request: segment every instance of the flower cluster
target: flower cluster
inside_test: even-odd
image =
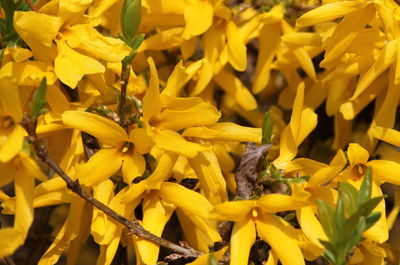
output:
[[[214,264],[218,261],[235,265],[266,264],[301,265],[324,257],[334,264],[398,264],[400,250],[389,237],[400,209],[400,134],[396,117],[400,94],[400,5],[393,0],[304,1],[140,0],[0,0],[0,208],[0,258],[15,259],[21,264],[30,257],[26,253],[37,248],[40,254],[34,262],[41,265],[55,264],[65,255],[68,264],[76,264],[82,259],[84,246],[97,245],[97,265],[108,265],[122,256],[121,251],[132,252],[137,264],[156,264],[164,261],[197,264]],[[30,227],[48,227],[48,219],[54,232],[41,236],[41,246]],[[47,209],[45,221],[37,217],[38,208]],[[171,250],[160,253],[160,246]]]

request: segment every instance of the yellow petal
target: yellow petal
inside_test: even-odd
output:
[[[178,184],[169,182],[164,182],[159,192],[160,195],[163,200],[176,206],[180,208],[185,212],[192,214],[198,215],[199,217],[206,218],[211,210],[213,205],[201,194],[194,191],[188,189]]]
[[[247,53],[246,55],[247,50],[246,46],[236,25],[232,20],[229,20],[226,27],[227,43],[229,55],[229,62],[235,70],[240,71],[245,71],[247,67]]]
[[[226,70],[222,70],[217,74],[214,77],[215,82],[223,89],[225,90],[227,94],[234,98],[235,102],[241,107],[246,110],[252,110],[257,108],[257,103],[254,97],[246,87],[242,83],[237,77],[230,72]]]
[[[382,73],[393,63],[396,58],[396,53],[398,44],[399,43],[395,40],[386,44],[382,51],[380,53],[378,58],[375,63],[371,67],[360,79],[356,88],[354,94],[351,99],[355,99]]]
[[[326,46],[326,50],[325,59],[319,64],[323,67],[331,63],[336,60],[340,60],[341,58],[346,52],[355,39],[360,33],[364,28],[369,21],[375,16],[376,10],[374,5],[368,5],[363,8],[352,13],[345,17],[336,27]]]
[[[394,183],[392,184],[400,185],[400,164],[396,162],[387,160],[373,160],[369,162],[365,165],[370,166],[371,166],[373,171],[373,178],[385,182]]]
[[[91,234],[96,242],[99,243],[101,242],[106,232],[106,225],[107,215],[99,209],[95,208],[93,210],[93,214],[91,226]],[[111,180],[107,179],[107,180],[102,181],[93,185],[93,197],[95,198],[104,204],[108,205],[111,199],[114,194],[114,186]]]
[[[215,252],[207,253],[202,255],[192,262],[188,263],[188,265],[209,265],[210,256],[213,255],[214,257],[217,261],[221,259],[225,253],[228,247],[225,247]]]
[[[279,259],[274,251],[270,250],[272,251],[269,251],[268,259],[265,264],[266,265],[277,265],[279,260]]]
[[[184,9],[184,16],[186,23],[185,29],[183,33],[183,36],[186,40],[203,33],[212,25],[213,17],[214,10],[212,4],[208,1],[193,0],[189,2]],[[200,20],[203,23],[199,23]]]
[[[208,218],[210,219],[221,220],[238,221],[242,219],[251,212],[255,205],[254,201],[247,200],[243,200],[241,201],[234,201],[226,202],[219,204],[215,205],[210,214]]]
[[[143,99],[143,118],[147,121],[148,121],[154,116],[156,116],[160,114],[161,109],[161,105],[159,87],[159,81],[157,71],[153,60],[150,56],[147,60],[150,68],[150,76],[149,87]]]
[[[101,116],[100,115],[82,111],[67,111],[62,114],[62,120],[64,124],[73,128],[78,129],[96,137],[103,143],[113,146],[117,146],[127,139],[128,137],[125,131],[118,124],[111,120]]]
[[[52,111],[54,111],[57,116],[61,116],[62,113],[70,108],[70,106],[69,102],[66,97],[62,92],[58,85],[60,83],[56,83],[56,85],[47,86],[46,95],[46,100],[50,107]]]
[[[124,195],[121,199],[121,203],[127,203],[135,200],[141,196],[146,190],[145,181],[142,181],[136,184],[132,184],[127,190]]]
[[[275,56],[280,44],[280,36],[281,34],[280,25],[277,23],[269,25],[264,25],[260,31],[259,36],[260,47],[258,57],[257,55],[257,60],[255,78],[252,89],[252,91],[256,94],[262,91],[266,87],[268,83],[270,78],[271,64],[274,57]]]
[[[195,215],[185,215],[178,207],[175,211],[179,221],[179,223],[183,231],[184,238],[187,243],[192,247],[197,250],[201,251],[205,253],[209,252],[209,249],[213,244],[207,236],[193,223],[189,217],[193,217]],[[202,218],[197,218],[200,219]]]
[[[204,60],[197,60],[199,61],[193,63],[189,66],[186,69],[183,65],[183,62],[181,61],[176,65],[173,71],[168,79],[166,86],[162,92],[162,94],[168,95],[171,96],[178,96],[185,85],[196,73],[201,67],[203,64]]]
[[[162,157],[158,158],[157,165],[155,169],[149,177],[144,181],[146,189],[149,190],[159,190],[162,184],[171,174],[171,172],[176,161],[178,157],[176,154],[168,152],[164,152],[161,156]]]
[[[100,245],[100,251],[96,264],[99,265],[110,265],[112,262],[119,246],[120,238],[121,240],[122,229],[119,229],[113,234],[111,241],[104,245]]]
[[[31,40],[39,42],[48,47],[50,47],[53,41],[58,33],[60,28],[62,24],[62,19],[58,17],[37,13],[39,12],[29,11],[25,12],[21,11],[16,11],[14,14],[14,27],[17,32],[21,37],[25,41],[29,44]],[[37,25],[33,28],[32,25]]]
[[[297,219],[301,227],[301,228],[309,240],[314,244],[320,248],[321,248],[321,252],[324,247],[321,244],[319,240],[328,240],[328,239],[324,231],[311,206],[307,206],[297,210],[296,213]]]
[[[296,25],[298,27],[304,27],[313,25],[332,20],[339,18],[357,10],[363,5],[358,2],[348,1],[341,2],[337,2],[325,4],[306,13],[298,19],[297,18]]]
[[[145,128],[135,128],[129,132],[129,139],[134,143],[135,147],[135,151],[136,151],[141,154],[149,153],[151,149],[154,145],[154,143],[152,139],[147,133]]]
[[[33,200],[34,178],[31,176],[27,176],[23,171],[15,175],[15,181],[14,185],[16,202],[16,210],[14,222],[14,228],[18,229],[22,236],[24,241],[28,233],[29,228],[33,220]]]
[[[135,152],[132,153],[134,154],[128,154],[124,156],[122,166],[122,170],[123,174],[124,182],[128,184],[131,184],[133,180],[137,177],[142,175],[144,173],[146,166],[146,162],[143,156]]]
[[[303,158],[299,158],[291,161],[288,165],[285,170],[286,173],[294,173],[302,175],[310,175],[314,173],[323,168],[327,167],[327,165],[316,161],[311,159]]]
[[[132,50],[121,40],[116,38],[108,37],[104,36],[94,29],[92,25],[88,24],[79,24],[73,26],[69,28],[67,32],[63,33],[63,37],[71,48],[77,49],[92,57],[102,59],[109,62],[119,62],[127,56]]]
[[[23,112],[18,89],[17,84],[7,77],[2,77],[4,78],[0,78],[0,94],[2,95],[0,99],[0,104],[3,115],[8,115],[12,117],[15,122],[19,122],[23,116]]]
[[[293,49],[293,53],[299,63],[303,69],[307,74],[313,81],[316,81],[316,74],[312,60],[310,56],[306,50],[302,47],[290,47],[289,45],[289,48]]]
[[[286,43],[291,44],[309,46],[321,46],[322,42],[321,37],[317,34],[319,33],[309,32],[291,32],[282,36],[282,41]]]
[[[192,96],[196,96],[198,95],[205,90],[205,89],[210,83],[214,74],[213,65],[206,60],[203,65],[198,76],[198,78],[196,83],[190,95]]]
[[[10,256],[16,251],[19,246],[23,245],[25,239],[22,232],[18,229],[12,228],[2,228],[4,229],[0,229],[0,238],[4,239],[0,241],[0,258],[4,258],[5,257]]]
[[[199,144],[190,142],[184,139],[182,136],[175,132],[170,130],[162,130],[155,134],[155,141],[157,146],[162,149],[189,157],[194,157],[198,152],[203,151],[209,150],[209,147],[204,146]]]
[[[148,50],[164,50],[177,47],[181,45],[183,41],[182,34],[184,30],[182,27],[175,27],[177,28],[167,29],[162,31],[149,37],[149,38],[145,39],[139,47],[137,52],[142,52]]]
[[[43,77],[46,77],[46,81],[48,85],[52,85],[57,79],[56,75],[54,73],[51,65],[47,63],[40,61],[28,61],[20,63],[14,62],[9,62],[3,66],[0,70],[0,78],[6,77],[10,77],[16,81],[17,85],[29,86],[33,86],[38,87]]]
[[[92,156],[86,164],[80,165],[77,169],[77,176],[79,180],[82,184],[86,186],[90,186],[95,183],[106,179],[112,176],[116,172],[118,171],[122,164],[123,157],[118,150],[114,149],[102,149]]]
[[[260,128],[254,128],[237,125],[238,124],[227,122],[222,122],[211,125],[196,127],[189,128],[184,131],[183,136],[196,137],[209,140],[226,141],[252,142],[259,143],[261,142],[261,135],[262,133]]]
[[[32,57],[33,54],[32,53],[29,49],[26,49],[18,47],[9,47],[5,50],[8,51],[15,62],[22,62],[26,60],[31,57]]]
[[[18,124],[19,125],[16,125],[12,132],[8,135],[5,143],[0,146],[0,161],[3,162],[7,162],[9,161],[17,155],[22,149],[24,138],[27,134],[23,127]]]
[[[58,17],[62,18],[64,22],[69,19],[75,16],[82,16],[88,7],[89,7],[93,0],[70,0],[68,1],[64,0],[60,0],[58,12],[57,17]]]
[[[239,221],[234,224],[231,236],[230,247],[230,265],[239,265],[248,264],[250,250],[255,241],[256,237],[256,231],[254,222],[248,216]]]
[[[158,196],[158,192],[153,192],[148,195],[144,197],[143,204],[143,220],[142,224],[143,228],[157,236],[161,236],[163,231],[166,224],[170,218],[173,212],[175,207],[160,200]],[[139,252],[140,256],[142,260],[145,264],[156,264],[158,259],[159,249],[159,245],[155,243],[139,238],[136,242]]]
[[[269,244],[278,257],[282,265],[300,265],[305,264],[304,258],[296,240],[296,232],[294,228],[288,223],[284,221],[280,218],[270,214],[266,214],[261,217],[257,219],[256,226],[258,234],[263,240]]]
[[[289,125],[285,127],[280,136],[280,144],[279,157],[273,162],[274,166],[281,169],[286,168],[290,160],[291,161],[296,156],[297,152],[297,145],[294,138],[291,130],[290,125]]]
[[[400,132],[393,129],[381,127],[379,126],[375,126],[371,129],[371,133],[374,137],[391,144],[396,146],[400,146]]]
[[[371,240],[379,243],[383,243],[388,240],[389,236],[388,226],[387,224],[385,204],[386,204],[384,199],[380,201],[380,202],[373,211],[374,212],[380,212],[381,214],[380,218],[371,228],[367,230],[364,234],[365,237]],[[372,189],[371,196],[372,198],[384,196],[383,195],[382,191],[379,185],[376,181],[372,181]]]
[[[160,116],[159,121],[159,128],[163,128],[178,131],[182,129],[198,125],[207,125],[215,123],[219,119],[221,115],[216,108],[212,105],[204,101],[200,98],[176,98],[164,95],[163,94],[162,99],[163,103],[167,101],[169,102],[162,105],[168,108],[163,110]],[[190,106],[186,106],[191,103],[193,104]]]
[[[225,180],[223,176],[216,155],[211,151],[203,151],[205,152],[200,152],[193,158],[188,160],[191,166],[199,179],[201,188],[204,192],[205,195],[212,204],[223,203],[221,202],[227,201],[226,184]]]
[[[207,219],[202,219],[201,217],[188,213],[185,214],[185,212],[179,209],[176,209],[176,212],[179,218],[180,222],[182,221],[188,223],[190,223],[192,227],[194,226],[203,233],[207,237],[211,244],[222,240],[220,235],[217,230],[217,222],[215,221],[211,221]],[[187,231],[184,231],[186,235],[192,232],[191,230]],[[187,220],[182,220],[185,219]]]
[[[292,196],[280,194],[265,194],[267,195],[263,195],[260,199],[256,201],[256,205],[261,208],[265,211],[271,213],[272,213],[291,210],[298,209],[307,205],[308,203],[305,201],[300,200]]]
[[[351,165],[353,166],[359,164],[359,163],[363,164],[367,162],[369,157],[369,155],[368,151],[363,148],[358,144],[354,143],[350,143],[348,148],[347,151],[347,156]]]
[[[55,60],[55,66],[54,70],[57,76],[60,80],[71,88],[75,88],[77,84],[82,78],[84,75],[89,74],[101,73],[105,71],[105,67],[98,61],[88,56],[79,53],[73,50],[63,41],[57,41],[58,52],[58,56]]]
[[[300,83],[297,89],[296,96],[294,100],[291,118],[290,123],[291,130],[294,138],[296,142],[299,137],[300,131],[301,121],[302,117],[301,116],[303,108],[304,102],[304,82]]]

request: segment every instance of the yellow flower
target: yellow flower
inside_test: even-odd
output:
[[[232,265],[236,265],[247,264],[250,250],[256,238],[256,232],[264,241],[268,243],[283,265],[298,264],[305,264],[304,258],[299,246],[299,233],[288,223],[281,218],[271,214],[280,211],[284,211],[296,209],[306,206],[307,202],[303,199],[281,194],[268,194],[255,201],[235,201],[227,202],[215,205],[209,216],[210,219],[221,220],[229,220],[235,222],[232,232],[230,246],[231,252],[230,259]]]
[[[4,208],[2,213],[9,214],[15,214],[13,227],[2,227],[0,230],[0,238],[8,240],[0,240],[0,258],[12,255],[17,248],[24,244],[24,242],[28,234],[28,231],[33,221],[33,195],[35,179],[36,178],[42,181],[46,179],[41,170],[33,159],[30,158],[29,155],[24,152],[19,152],[19,154],[6,163],[0,162],[0,187],[14,180],[15,198],[8,198],[8,196],[3,196],[1,206]],[[12,204],[13,211],[9,212],[7,210]]]
[[[358,188],[361,186],[362,178],[365,174],[366,170],[369,166],[372,168],[373,175],[372,190],[372,197],[377,197],[383,195],[380,185],[387,182],[399,185],[400,175],[399,177],[400,164],[387,160],[374,160],[368,161],[369,155],[368,151],[357,144],[350,144],[347,151],[347,155],[349,163],[349,166],[342,171],[336,181],[344,181],[349,183]],[[383,214],[382,215],[378,222],[365,233],[366,237],[379,243],[385,242],[388,238],[388,227],[385,212],[385,202],[383,199],[375,209]]]
[[[147,133],[151,136],[158,148],[163,149],[170,152],[174,152],[189,157],[194,157],[200,151],[208,150],[209,148],[196,143],[193,143],[186,140],[179,134],[176,131],[194,126],[214,124],[219,119],[220,115],[216,108],[208,103],[204,102],[201,98],[193,97],[184,98],[172,96],[165,94],[160,95],[158,75],[153,61],[150,56],[148,60],[150,68],[150,82],[149,87],[143,100],[143,119]]]
[[[21,150],[23,145],[23,140],[26,135],[25,129],[18,123],[22,120],[23,112],[17,85],[8,77],[2,77],[0,80],[0,151],[0,162],[7,162],[14,158]]]
[[[290,161],[296,156],[298,147],[317,125],[317,116],[313,110],[309,108],[304,108],[304,83],[301,83],[298,88],[295,100],[293,104],[293,108],[290,122],[285,128],[282,132],[280,136],[280,153],[278,158],[273,162],[276,167],[280,169],[284,169],[289,161]]]
[[[122,170],[125,184],[131,184],[133,179],[143,174],[146,162],[142,155],[149,152],[153,145],[153,142],[147,134],[144,128],[135,128],[129,131],[129,135],[116,123],[108,119],[96,114],[80,111],[67,111],[62,114],[62,120],[65,125],[88,133],[94,136],[103,144],[109,146],[98,151],[95,155],[90,158],[88,162],[78,167],[77,172],[78,178],[82,184],[89,186],[99,181],[107,179],[119,170],[122,165]]]
[[[14,19],[14,27],[18,33],[31,49],[35,57],[46,62],[54,62],[54,72],[61,81],[72,88],[75,88],[77,84],[85,74],[101,73],[105,71],[104,66],[96,59],[101,59],[110,62],[117,62],[121,60],[130,53],[130,48],[119,39],[104,36],[95,30],[90,21],[85,21],[84,17],[84,13],[92,1],[73,1],[71,2],[62,2],[58,5],[46,5],[41,9],[41,13],[31,11],[25,12],[19,11],[15,12]],[[36,27],[31,27],[33,22]],[[56,45],[52,42],[56,40]],[[80,52],[73,50],[78,49]]]

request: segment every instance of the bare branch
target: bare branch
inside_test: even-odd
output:
[[[36,133],[36,126],[32,122],[29,117],[25,115],[21,122],[21,124],[27,132],[34,147],[35,151],[39,158],[58,174],[66,183],[69,189],[70,189],[75,193],[118,222],[126,227],[130,233],[169,249],[188,258],[196,258],[202,254],[202,253],[191,248],[189,249],[176,244],[155,235],[146,230],[135,220],[132,221],[119,214],[92,196],[83,189],[78,180],[74,181],[57,165],[49,155],[43,141],[39,139]]]
[[[130,64],[128,64],[122,63],[121,75],[121,79],[120,83],[121,87],[121,91],[120,100],[118,108],[118,114],[120,119],[120,123],[119,121],[121,127],[125,128],[125,109],[126,105],[127,89],[128,84],[130,75]]]

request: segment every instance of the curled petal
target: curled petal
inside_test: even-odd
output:
[[[67,111],[62,114],[62,120],[64,124],[73,128],[78,129],[96,137],[103,143],[116,147],[128,138],[126,132],[116,123],[106,118],[99,115],[87,112],[81,111]]]

